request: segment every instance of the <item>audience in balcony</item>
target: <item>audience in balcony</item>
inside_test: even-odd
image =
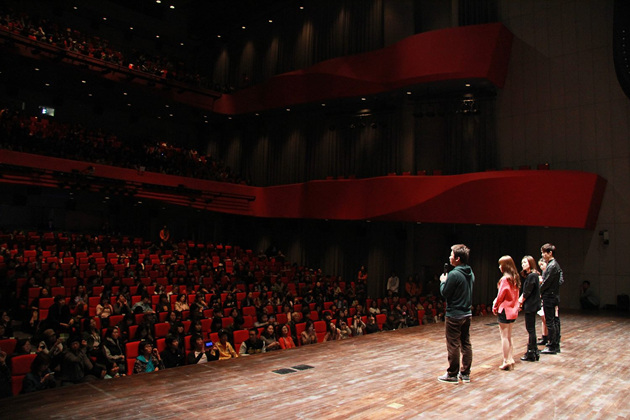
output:
[[[79,124],[67,124],[32,115],[26,115],[21,111],[2,108],[0,112],[0,148],[22,152],[96,163],[113,166],[136,169],[152,172],[224,182],[243,183],[244,181],[220,160],[210,155],[203,155],[195,150],[170,145],[165,142],[148,139],[143,142],[119,139],[118,135],[100,130],[90,130]]]
[[[7,9],[0,4],[0,29],[28,38],[32,41],[44,44],[94,59],[151,75],[166,81],[174,81],[199,88],[216,90],[226,93],[234,89],[216,84],[192,69],[186,66],[182,59],[175,57],[165,57],[119,46],[111,45],[109,41],[95,35],[86,34],[69,27],[62,22],[56,22],[49,18],[41,19],[30,16],[26,13]]]

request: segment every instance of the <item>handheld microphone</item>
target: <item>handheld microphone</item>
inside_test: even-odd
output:
[[[449,263],[445,263],[443,269],[443,273],[446,274],[448,273],[449,269]]]

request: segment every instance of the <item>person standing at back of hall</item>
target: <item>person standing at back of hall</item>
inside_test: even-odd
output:
[[[388,279],[387,284],[387,292],[388,296],[391,296],[395,294],[398,294],[399,290],[399,286],[400,282],[398,277],[394,271]]]
[[[555,354],[559,352],[559,321],[556,312],[556,308],[559,302],[559,287],[562,282],[562,269],[555,259],[555,254],[556,248],[553,244],[547,243],[541,247],[541,254],[547,265],[543,273],[543,280],[540,289],[545,320],[548,332],[548,341],[547,345],[541,354]]]
[[[161,247],[163,248],[168,245],[169,245],[170,241],[170,232],[166,225],[165,224],[161,230],[160,230],[159,234]]]
[[[440,278],[440,292],[447,302],[445,321],[445,331],[449,366],[445,375],[438,377],[440,382],[457,383],[460,379],[464,382],[470,382],[470,373],[473,355],[469,332],[472,314],[471,310],[473,285],[475,278],[473,271],[468,264],[470,249],[462,244],[452,245],[449,260],[450,265],[454,267],[448,274],[444,273]]]

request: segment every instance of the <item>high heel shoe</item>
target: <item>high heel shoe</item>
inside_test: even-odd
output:
[[[498,368],[501,370],[508,371],[513,369],[514,364],[508,363],[504,363]]]

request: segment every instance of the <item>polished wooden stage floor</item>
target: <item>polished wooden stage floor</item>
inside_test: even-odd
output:
[[[627,349],[630,336],[630,319],[600,314],[594,315],[562,314],[562,354],[542,356],[537,363],[517,362],[515,370],[508,372],[497,370],[501,361],[499,332],[493,316],[474,318],[471,333],[474,355],[471,383],[445,384],[435,379],[446,371],[446,352],[442,324],[410,328],[351,339],[203,365],[189,366],[154,373],[51,390],[0,401],[0,418],[133,418],[202,418],[241,419],[248,418],[361,419],[454,418],[458,417],[546,419],[561,418],[607,419],[630,418],[630,356]],[[520,357],[526,346],[524,318],[520,317],[514,325],[516,356]],[[281,375],[273,371],[307,364],[311,368]]]

